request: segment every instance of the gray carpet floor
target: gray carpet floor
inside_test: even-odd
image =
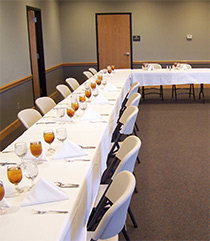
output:
[[[152,241],[169,240],[183,241],[186,240],[195,241],[200,240],[205,241],[210,240],[209,231],[209,185],[210,177],[209,172],[210,150],[210,117],[209,92],[207,92],[205,104],[198,100],[194,101],[180,95],[176,103],[171,97],[171,92],[164,90],[164,102],[157,97],[147,96],[146,100],[142,101],[139,107],[140,109],[137,122],[140,129],[138,135],[142,141],[142,145],[139,154],[141,164],[136,164],[135,171],[138,193],[134,193],[131,202],[131,208],[138,224],[138,228],[134,228],[129,217],[127,219],[127,228],[131,241],[148,240]],[[125,240],[122,234],[120,234],[120,240]]]

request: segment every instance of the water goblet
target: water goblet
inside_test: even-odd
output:
[[[21,158],[21,164],[23,161],[23,157],[26,155],[27,151],[27,146],[25,142],[18,142],[14,144],[15,154],[16,152],[17,156]]]
[[[41,163],[43,162],[39,161],[39,156],[41,155],[42,151],[42,146],[41,141],[32,141],[34,142],[30,142],[30,149],[31,153],[36,159],[38,164]]]
[[[111,70],[114,71],[115,69],[115,65],[111,65]]]
[[[61,119],[61,120],[60,124],[64,124],[66,123],[62,121],[62,119],[65,115],[65,108],[58,108],[56,109],[57,117],[57,118]]]
[[[67,132],[66,128],[57,128],[56,131],[56,135],[57,139],[63,143],[64,143],[64,142],[67,138]]]
[[[106,83],[107,85],[107,80],[108,79],[104,78],[102,80],[102,84],[105,88]]]
[[[30,190],[34,185],[34,180],[38,175],[39,172],[38,167],[36,162],[32,160],[27,160],[29,161],[24,162],[23,168],[24,174],[26,177],[27,178],[30,180],[31,180],[31,186],[27,189]]]
[[[18,194],[22,192],[23,190],[18,187],[18,185],[22,179],[22,170],[20,165],[9,165],[7,168],[7,175],[8,179],[11,183],[15,185],[15,190],[16,190]]]
[[[43,135],[45,142],[49,144],[49,149],[46,151],[50,152],[54,152],[56,150],[54,149],[53,149],[51,145],[55,138],[54,131],[50,129],[51,130],[45,130],[43,133]]]
[[[4,198],[5,194],[5,189],[4,188],[3,183],[4,182],[0,181],[0,201]],[[4,207],[0,207],[0,215],[2,215],[6,213],[6,209]]]

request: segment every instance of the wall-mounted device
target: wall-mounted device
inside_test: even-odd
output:
[[[186,39],[189,41],[193,40],[192,39],[192,34],[187,34]]]

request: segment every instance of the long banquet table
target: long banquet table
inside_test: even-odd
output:
[[[131,84],[136,81],[140,82],[140,86],[153,85],[164,85],[194,83],[210,83],[210,69],[195,69],[189,71],[161,70],[155,71],[135,70],[126,69],[122,70],[117,70],[110,75],[105,75],[107,82],[116,88],[107,90],[101,89],[99,95],[102,94],[109,103],[100,104],[88,103],[88,107],[87,111],[91,109],[100,115],[102,120],[94,121],[85,120],[81,121],[80,117],[76,117],[74,122],[70,122],[65,115],[65,125],[61,125],[59,120],[56,119],[56,108],[61,107],[66,107],[69,102],[69,96],[62,101],[35,124],[27,130],[16,140],[4,150],[0,154],[0,162],[21,162],[14,152],[14,143],[21,141],[29,142],[35,139],[41,140],[45,150],[48,146],[43,139],[43,131],[47,129],[54,129],[63,126],[67,127],[68,136],[68,140],[78,145],[89,146],[95,146],[95,149],[85,149],[86,154],[85,158],[91,160],[86,162],[80,161],[68,162],[64,159],[55,160],[44,151],[42,158],[46,160],[39,167],[39,176],[35,179],[37,184],[42,178],[53,185],[55,181],[60,181],[66,183],[78,183],[80,187],[61,190],[67,195],[68,199],[60,201],[43,203],[29,206],[21,206],[22,202],[29,193],[25,192],[16,197],[8,197],[10,193],[14,188],[12,184],[8,182],[6,171],[6,166],[0,166],[0,178],[4,183],[6,191],[6,200],[10,207],[7,209],[7,213],[0,217],[0,233],[1,240],[8,241],[18,240],[25,241],[44,241],[48,240],[53,241],[64,241],[62,240],[82,241],[86,241],[86,223],[98,191],[101,176],[106,167],[106,162],[107,156],[111,143],[111,136],[116,123],[119,110],[122,102]],[[47,210],[67,210],[69,214],[51,214],[39,215],[33,213],[32,209]],[[56,138],[52,145],[57,151],[61,146],[61,144]],[[29,181],[24,176],[19,188],[29,185]],[[83,84],[74,93],[79,93],[85,89]]]
[[[111,90],[100,89],[99,94],[104,96],[108,102],[101,104],[88,103],[88,107],[86,111],[90,109],[100,114],[101,118],[97,121],[81,120],[80,117],[75,117],[74,121],[70,122],[67,115],[64,118],[66,123],[61,125],[59,120],[56,117],[56,108],[64,106],[69,102],[69,97],[58,103],[56,107],[50,111],[24,133],[4,150],[0,154],[0,162],[15,162],[20,163],[20,159],[14,152],[14,142],[25,141],[28,145],[31,140],[40,139],[45,150],[49,147],[43,140],[43,131],[47,129],[52,129],[55,131],[57,127],[66,126],[68,134],[68,140],[77,145],[88,146],[94,146],[94,149],[84,149],[86,153],[85,157],[91,161],[80,161],[68,162],[64,159],[55,159],[45,151],[41,156],[45,161],[39,165],[39,172],[38,176],[35,180],[37,184],[41,179],[53,185],[55,181],[60,181],[66,183],[79,183],[79,188],[61,189],[67,195],[67,199],[62,201],[50,202],[26,206],[20,206],[29,192],[25,192],[15,197],[9,197],[9,194],[14,190],[14,186],[8,181],[6,171],[6,166],[0,166],[0,178],[4,183],[6,194],[4,201],[9,205],[6,214],[0,216],[0,232],[1,240],[8,241],[20,240],[41,241],[47,241],[70,240],[75,241],[86,240],[86,223],[98,191],[101,176],[106,167],[106,161],[111,142],[111,136],[116,123],[119,109],[124,98],[130,86],[130,70],[117,70],[107,77],[107,88],[110,84],[116,88]],[[45,210],[67,210],[69,214],[34,214],[32,209]],[[20,189],[30,184],[25,176],[20,183]],[[55,139],[51,146],[57,150],[62,145],[59,141]],[[79,93],[85,89],[83,84],[74,93]],[[29,151],[26,156],[32,158]],[[80,110],[79,115],[83,116]],[[77,157],[80,159],[84,157]]]

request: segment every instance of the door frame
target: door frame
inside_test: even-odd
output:
[[[121,12],[123,13],[119,12],[111,12],[109,13],[96,13],[95,16],[96,32],[96,39],[97,61],[97,68],[99,71],[99,57],[98,40],[98,31],[97,16],[100,15],[123,15],[123,14],[131,16],[130,17],[130,53],[131,69],[133,69],[133,49],[132,42],[133,44],[132,39],[132,13],[130,12]]]
[[[34,11],[35,15],[37,21],[35,25],[36,36],[37,52],[39,54],[38,63],[38,70],[39,80],[40,92],[40,96],[46,96],[47,94],[46,82],[45,67],[44,51],[43,42],[42,28],[41,13],[41,9],[29,6],[26,6],[27,25],[28,29],[29,50],[30,54],[30,59],[32,78],[33,78],[32,64],[31,57],[30,37],[29,32],[28,13],[30,10]],[[35,94],[34,96],[34,102],[35,100]]]

